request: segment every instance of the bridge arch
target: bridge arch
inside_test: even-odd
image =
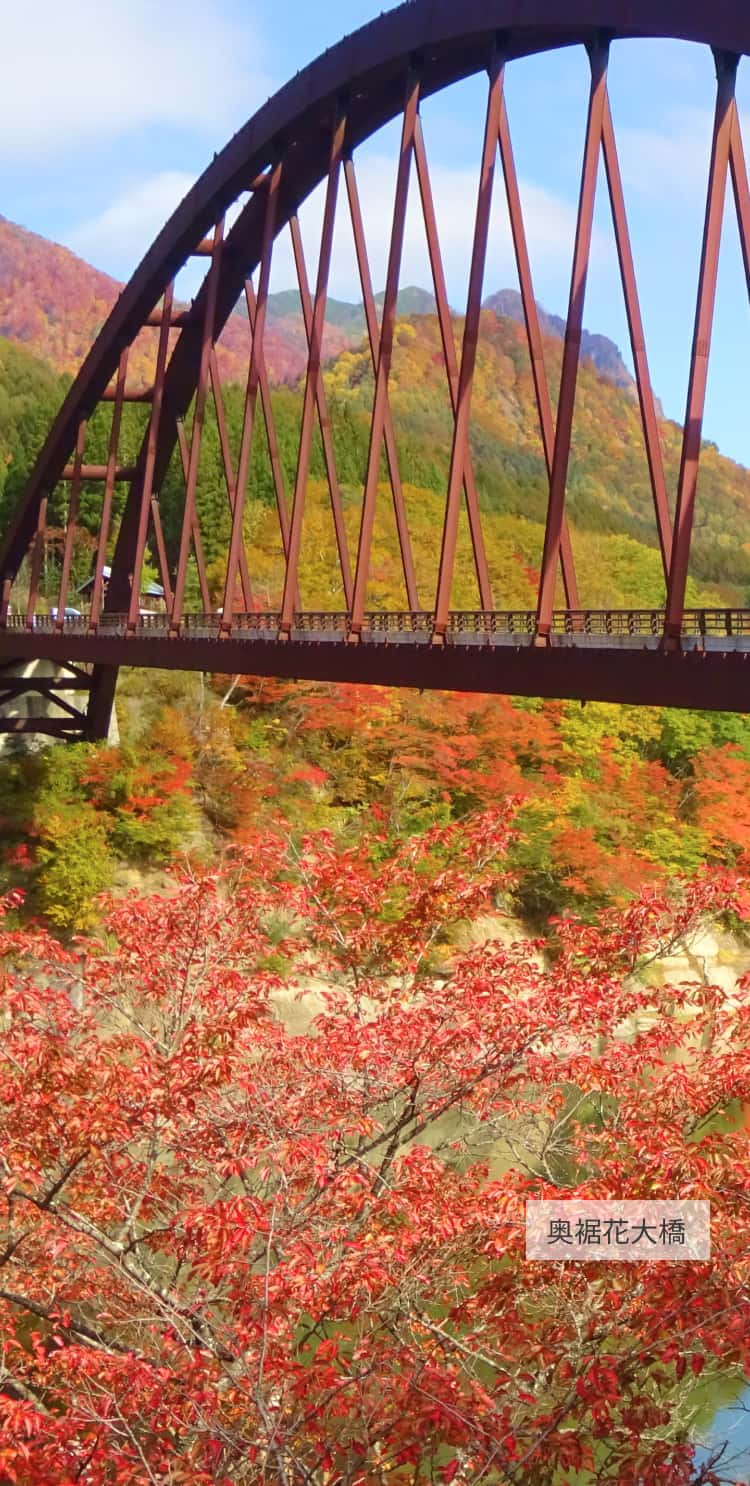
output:
[[[548,650],[575,650],[574,637],[592,632],[579,612],[572,555],[565,525],[565,491],[597,168],[603,150],[609,180],[668,597],[665,615],[647,617],[643,631],[601,619],[601,637],[649,642],[622,648],[617,696],[696,703],[693,660],[714,620],[696,621],[698,644],[685,643],[684,601],[723,203],[731,171],[750,284],[750,197],[734,93],[737,62],[750,48],[750,19],[742,0],[707,9],[703,0],[565,0],[409,0],[327,50],[268,101],[215,158],[160,233],[115,305],[54,422],[0,551],[0,667],[42,655],[94,666],[88,713],[80,715],[83,733],[100,736],[106,726],[119,662],[200,665],[224,652],[225,664],[289,674],[351,675],[406,684],[454,684],[565,695],[610,695],[606,655],[588,655],[579,675],[569,654],[567,679]],[[502,89],[503,67],[518,58],[574,44],[588,48],[592,77],[562,384],[554,422],[543,377],[535,385],[550,484],[543,568],[536,614],[509,631],[513,645],[494,646],[498,631],[482,547],[481,524],[468,451],[468,412],[489,208],[482,189],[492,180],[499,145],[511,213],[532,362],[539,347],[539,330],[533,297]],[[488,72],[489,93],[462,359],[452,366],[445,330],[447,308],[438,241],[430,248],[455,426],[436,603],[423,611],[416,599],[408,526],[391,470],[398,529],[416,658],[364,655],[365,603],[373,509],[382,444],[389,454],[388,380],[406,190],[414,161],[426,219],[429,213],[429,171],[419,125],[419,101],[467,77]],[[621,38],[675,38],[711,46],[717,59],[718,90],[690,391],[674,544],[606,85],[608,46]],[[209,395],[221,402],[213,348],[253,274],[261,273],[257,293],[249,286],[248,441],[265,396],[263,338],[272,246],[313,190],[327,181],[320,273],[314,294],[301,283],[308,349],[297,486],[287,507],[276,488],[287,575],[278,614],[267,616],[263,635],[234,615],[234,591],[249,588],[242,522],[248,451],[243,440],[236,470],[225,460],[232,526],[222,611],[206,634],[184,612],[186,569],[192,553],[202,567],[194,513],[203,409]],[[319,373],[327,271],[337,201],[346,189],[352,214],[358,210],[353,152],[384,125],[400,116],[403,134],[382,325],[368,323],[376,389],[357,558],[347,551],[334,470],[329,476],[346,610],[340,657],[321,662],[321,633],[314,631],[317,661],[295,621],[296,567],[313,421],[320,414]],[[119,463],[116,431],[105,467],[86,466],[85,427],[99,403],[112,402],[114,431],[128,398],[127,351],[147,325],[157,332],[156,370],[143,446],[132,468]],[[444,656],[451,636],[450,598],[458,507],[466,498],[480,600],[474,628],[486,651],[506,651],[495,682],[490,662],[451,669]],[[80,484],[100,478],[103,504],[90,617],[82,624],[65,620]],[[33,557],[43,536],[47,500],[62,480],[70,490],[57,613],[37,615]],[[185,497],[179,557],[169,568],[159,524],[158,492],[176,447],[182,445]],[[147,545],[158,554],[169,609],[167,631],[150,650],[139,611],[140,577]],[[188,312],[174,309],[174,277],[192,256],[207,259],[207,275]],[[13,590],[22,562],[31,553],[31,587],[23,615],[13,611]],[[556,623],[554,600],[559,562],[564,576],[568,619]],[[110,525],[114,486],[128,487],[119,531]],[[189,442],[181,424],[192,404],[197,409]],[[675,651],[688,666],[673,664],[665,695],[664,678]],[[227,214],[241,200],[239,215],[226,231]],[[650,654],[638,677],[634,655]],[[101,577],[114,540],[108,584]],[[726,687],[718,688],[716,705],[727,705]],[[367,274],[366,244],[358,245]]]

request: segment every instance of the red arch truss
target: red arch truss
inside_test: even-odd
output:
[[[738,62],[750,46],[750,20],[743,0],[709,8],[700,0],[499,0],[412,0],[340,42],[280,90],[217,156],[158,236],[114,308],[59,412],[0,551],[0,708],[19,693],[21,664],[41,658],[65,663],[89,701],[43,729],[73,736],[105,733],[119,664],[125,663],[694,705],[750,708],[744,665],[750,615],[686,612],[685,601],[724,205],[731,178],[750,287],[750,193],[735,95]],[[718,83],[682,460],[672,522],[607,83],[609,49],[619,38],[679,37],[714,49]],[[665,583],[665,605],[658,611],[585,613],[580,606],[565,503],[599,160],[606,168]],[[521,290],[548,487],[546,526],[536,607],[521,614],[502,609],[492,589],[471,449],[472,394],[493,194],[503,181]],[[575,44],[589,52],[590,84],[571,286],[557,408],[552,408],[504,91],[506,68],[518,57]],[[434,535],[437,582],[428,594],[419,586],[389,391],[409,183],[415,184],[424,223],[453,429],[442,526]],[[341,212],[351,221],[375,389],[355,546],[348,531],[322,372],[324,324],[335,226]],[[421,100],[467,77],[487,76],[486,106],[478,148],[479,180],[462,339],[456,347],[420,112]],[[264,342],[273,251],[283,233],[291,234],[306,346],[296,476],[284,482]],[[401,131],[382,314],[373,292],[354,153],[381,127],[398,118]],[[318,437],[325,465],[342,607],[336,614],[311,613],[300,607],[300,558],[313,444]],[[270,455],[284,576],[274,607],[260,613],[253,597],[253,555],[247,540],[248,475],[255,440],[263,437]],[[230,536],[220,584],[206,571],[197,497],[208,403],[212,403],[221,446]],[[405,603],[398,615],[374,612],[370,603],[372,540],[384,457],[398,539]],[[240,448],[230,448],[216,342],[244,296],[249,348]],[[82,489],[101,491],[89,612],[68,616]],[[38,598],[50,497],[64,484],[67,516],[59,542],[59,589],[47,613]],[[297,216],[303,201],[320,185],[325,198],[317,275],[311,287]],[[470,613],[452,607],[461,513],[467,519],[478,604]],[[165,541],[159,494],[175,456],[185,482],[178,541]],[[135,459],[125,460],[120,443],[124,409],[130,401],[145,405],[143,440]],[[111,408],[108,454],[103,465],[87,460],[87,430],[101,403]],[[176,303],[175,277],[193,258],[205,262],[205,278],[188,309]],[[132,347],[148,332],[153,338],[154,381],[145,389],[131,377]],[[165,613],[140,613],[145,563],[158,567]],[[198,575],[199,612],[186,612],[190,575]]]

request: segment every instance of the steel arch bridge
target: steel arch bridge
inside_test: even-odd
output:
[[[0,552],[0,706],[35,687],[47,696],[80,691],[83,703],[60,702],[61,717],[0,721],[0,729],[93,738],[106,736],[118,672],[122,664],[750,711],[750,611],[686,611],[685,602],[724,209],[731,180],[750,289],[750,194],[735,92],[738,64],[750,47],[750,17],[744,0],[564,0],[410,0],[328,50],[268,101],[216,157],[152,245],[106,322],[50,431]],[[675,501],[668,495],[608,89],[608,57],[618,39],[676,37],[714,50],[717,94],[681,464]],[[565,505],[599,159],[606,169],[665,584],[665,604],[658,610],[585,611],[580,604]],[[471,450],[472,394],[493,197],[502,183],[507,200],[548,482],[545,536],[536,608],[526,613],[503,610],[492,590]],[[570,293],[557,409],[553,412],[504,92],[505,69],[518,58],[571,45],[587,49],[590,83]],[[389,391],[408,194],[413,176],[424,222],[453,428],[442,527],[434,532],[436,583],[429,595],[419,591]],[[322,341],[335,226],[342,213],[351,224],[366,320],[374,388],[356,550],[349,550],[322,369]],[[487,76],[486,107],[477,135],[479,183],[460,349],[454,339],[420,110],[420,101],[474,75]],[[296,477],[285,487],[264,348],[273,249],[283,233],[291,233],[306,344]],[[382,314],[373,293],[355,159],[357,148],[394,119],[401,129]],[[311,612],[300,594],[300,559],[313,440],[321,437],[342,602],[339,612]],[[273,478],[283,568],[275,601],[261,611],[254,596],[247,487],[254,440],[266,441]],[[229,538],[219,598],[209,590],[197,499],[208,399],[213,402],[225,477]],[[404,606],[400,612],[374,612],[369,603],[373,534],[384,451],[403,576]],[[243,294],[251,337],[240,448],[230,448],[216,343]],[[82,490],[98,490],[99,516],[89,613],[68,615]],[[59,589],[47,613],[38,598],[51,497],[63,485],[67,515],[59,542]],[[297,213],[318,186],[325,192],[317,281],[310,287]],[[467,519],[478,604],[471,612],[452,608],[459,522]],[[174,460],[184,481],[179,541],[167,550],[159,494]],[[144,405],[141,451],[128,464],[121,451],[122,410],[130,401]],[[87,461],[87,430],[100,404],[109,407],[108,457],[103,465]],[[129,354],[147,333],[153,338],[154,382],[145,389],[129,377]],[[191,259],[204,260],[205,278],[189,309],[178,306],[174,279]],[[166,612],[141,613],[144,563],[158,567]],[[40,659],[66,667],[66,681],[33,682],[22,673]],[[200,612],[185,611],[191,584],[200,594]]]

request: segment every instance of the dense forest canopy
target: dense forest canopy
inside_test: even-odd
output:
[[[125,670],[117,692],[118,744],[9,749],[0,756],[0,1341],[0,1479],[15,1486],[436,1486],[483,1481],[488,1486],[712,1486],[737,1477],[726,1461],[696,1461],[692,1443],[719,1400],[736,1398],[750,1369],[750,1275],[746,1247],[750,1112],[750,719],[740,716]],[[634,395],[583,364],[568,498],[582,599],[593,606],[660,605],[664,586]],[[516,608],[534,605],[547,485],[522,328],[489,309],[482,315],[472,445],[496,601]],[[529,1195],[671,1197],[677,1192],[713,1203],[715,1255],[712,1264],[683,1266],[527,1265],[522,1210]],[[450,445],[450,415],[435,318],[416,300],[399,318],[391,397],[421,593],[431,603]],[[750,474],[706,448],[689,603],[744,603],[750,591]],[[5,528],[70,376],[0,339],[0,531]],[[356,340],[340,347],[324,371],[347,530],[355,546],[373,395],[370,357]],[[283,571],[268,450],[260,421],[251,464],[245,538],[258,601],[277,602]],[[323,454],[315,438],[299,584],[309,606],[340,606]],[[230,511],[215,419],[208,410],[197,499],[213,594],[219,603]],[[372,604],[401,604],[398,550],[384,465],[374,544]],[[293,375],[272,390],[286,491],[294,485],[302,391]],[[75,583],[89,576],[102,487],[84,486]],[[170,553],[178,543],[185,482],[175,458],[160,496]],[[123,418],[122,461],[135,459],[149,413],[129,404]],[[467,529],[461,529],[455,604],[474,607]],[[232,449],[239,447],[244,389],[228,377],[224,394]],[[105,462],[111,408],[91,418],[87,459]],[[674,487],[681,431],[662,423],[665,464]],[[66,522],[66,492],[50,497],[50,526]],[[559,342],[546,345],[553,391],[560,372]],[[54,603],[54,561],[43,598]]]
[[[584,363],[580,379],[568,498],[583,604],[594,607],[660,604],[664,595],[654,516],[638,408],[631,389],[614,386],[589,363]],[[514,321],[485,311],[473,404],[472,450],[497,601],[502,608],[533,604],[534,572],[540,560],[546,500],[546,476],[523,329]],[[450,457],[451,418],[435,317],[421,314],[398,322],[391,394],[402,474],[416,553],[422,554],[421,587],[427,608],[434,590],[435,550]],[[750,587],[750,474],[708,446],[703,454],[689,602],[745,604]],[[0,531],[7,525],[34,456],[68,381],[8,341],[0,343]],[[373,371],[365,348],[342,351],[326,370],[333,442],[351,540],[355,544],[369,434]],[[252,568],[267,590],[269,605],[278,596],[283,574],[272,474],[263,420],[258,417],[249,477],[246,535]],[[215,567],[218,587],[230,529],[229,505],[215,414],[210,399],[201,453],[198,508],[207,560]],[[302,592],[309,607],[339,607],[340,594],[321,585],[322,566],[311,554],[329,551],[334,571],[333,527],[326,512],[325,465],[317,432],[312,453],[309,512],[303,540]],[[375,603],[398,608],[403,603],[395,530],[389,508],[385,458],[374,553]],[[273,412],[288,500],[294,487],[302,396],[300,385],[278,385],[272,394]],[[185,478],[175,455],[161,497],[168,547],[174,559],[179,539]],[[147,409],[125,406],[120,452],[124,464],[135,458],[146,429]],[[90,423],[86,458],[90,463],[106,463],[111,408],[99,407]],[[235,460],[241,437],[244,397],[241,385],[229,382],[224,393],[230,442]],[[96,535],[102,496],[100,483],[83,486],[80,520],[84,532]],[[680,453],[680,429],[665,421],[661,426],[668,479],[675,488]],[[457,606],[475,607],[466,530],[459,564]],[[67,494],[61,485],[50,499],[49,524],[65,525]],[[560,368],[560,342],[549,339],[546,348],[553,391]],[[125,487],[117,487],[120,510]]]

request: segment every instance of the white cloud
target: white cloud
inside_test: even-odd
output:
[[[67,245],[85,259],[96,264],[115,265],[124,274],[132,270],[175,209],[194,183],[194,176],[176,171],[165,171],[144,180],[120,195],[100,214],[84,222],[67,234]]]
[[[0,90],[0,158],[45,160],[71,148],[118,137],[144,126],[170,126],[207,131],[221,144],[225,133],[247,119],[270,90],[264,75],[258,37],[252,21],[235,22],[199,0],[70,0],[31,0],[3,6],[2,45],[3,86]]]
[[[196,176],[180,171],[164,171],[136,182],[117,196],[111,204],[100,213],[81,223],[65,234],[65,245],[93,265],[123,279],[129,277],[169,218],[195,183]],[[180,274],[178,297],[188,297],[195,293],[206,271],[206,261],[191,260]],[[227,211],[225,230],[230,230],[246,197]]]
[[[617,133],[623,178],[627,187],[653,202],[661,203],[670,211],[676,202],[692,206],[705,201],[711,148],[713,121],[711,111],[696,107],[682,107],[669,110],[663,129],[620,128]]]
[[[432,165],[431,176],[440,243],[450,299],[455,309],[464,310],[477,198],[477,170]],[[527,236],[534,270],[565,281],[569,275],[576,223],[576,205],[535,184],[523,183],[521,188]],[[384,287],[391,231],[395,178],[395,162],[378,153],[367,153],[358,162],[358,178],[368,252],[375,290]],[[502,172],[498,161],[493,212],[485,278],[485,293],[515,282],[515,261],[505,202]],[[329,293],[346,299],[361,298],[343,183],[338,208]],[[416,174],[411,182],[400,284],[415,283],[428,288],[431,282]],[[324,189],[319,187],[300,211],[310,280],[314,283],[323,213]],[[276,244],[272,288],[287,287],[296,282],[287,234]],[[614,256],[609,241],[596,232],[594,247],[602,262]]]
[[[124,278],[129,275],[194,182],[194,177],[182,171],[163,171],[139,180],[118,195],[105,210],[66,232],[65,244],[85,259]],[[475,170],[434,166],[431,175],[441,249],[450,298],[456,309],[464,309],[476,206],[477,180]],[[534,267],[543,272],[568,275],[575,231],[576,207],[536,184],[524,184],[522,192],[527,233]],[[358,178],[369,261],[376,291],[385,284],[394,198],[395,168],[393,159],[373,152],[358,159]],[[336,297],[359,301],[361,294],[343,179],[338,204],[329,292]],[[487,293],[514,280],[514,257],[499,165],[485,279]],[[411,181],[400,283],[430,286],[431,282],[416,174]],[[314,288],[322,222],[325,187],[320,185],[300,211],[310,282]],[[272,277],[273,290],[297,285],[288,231],[275,244]],[[194,291],[206,267],[194,264],[192,281],[179,284],[183,296]],[[229,212],[226,227],[230,229],[236,213]]]
[[[68,231],[65,244],[88,261],[124,279],[128,277],[195,180],[185,172],[164,171],[142,179],[118,195],[105,210]],[[538,291],[556,307],[565,303],[576,224],[576,205],[533,183],[522,183],[521,189],[527,235]],[[459,313],[465,308],[476,206],[477,182],[476,169],[434,166],[431,175],[440,242],[450,302]],[[369,261],[375,291],[384,287],[390,243],[395,181],[395,162],[380,152],[362,150],[356,165]],[[515,264],[501,170],[498,162],[484,289],[485,294],[515,283]],[[329,295],[359,302],[361,293],[343,178],[338,202]],[[432,287],[416,172],[411,180],[400,283]],[[300,215],[310,285],[315,286],[325,190],[322,184],[301,208]],[[286,230],[275,243],[271,290],[287,289],[297,284],[289,234]],[[179,275],[178,297],[185,299],[195,294],[205,272],[206,264],[194,259]],[[594,229],[594,252],[599,265],[609,270],[615,260],[611,237]],[[235,218],[237,207],[227,214],[228,231]]]

